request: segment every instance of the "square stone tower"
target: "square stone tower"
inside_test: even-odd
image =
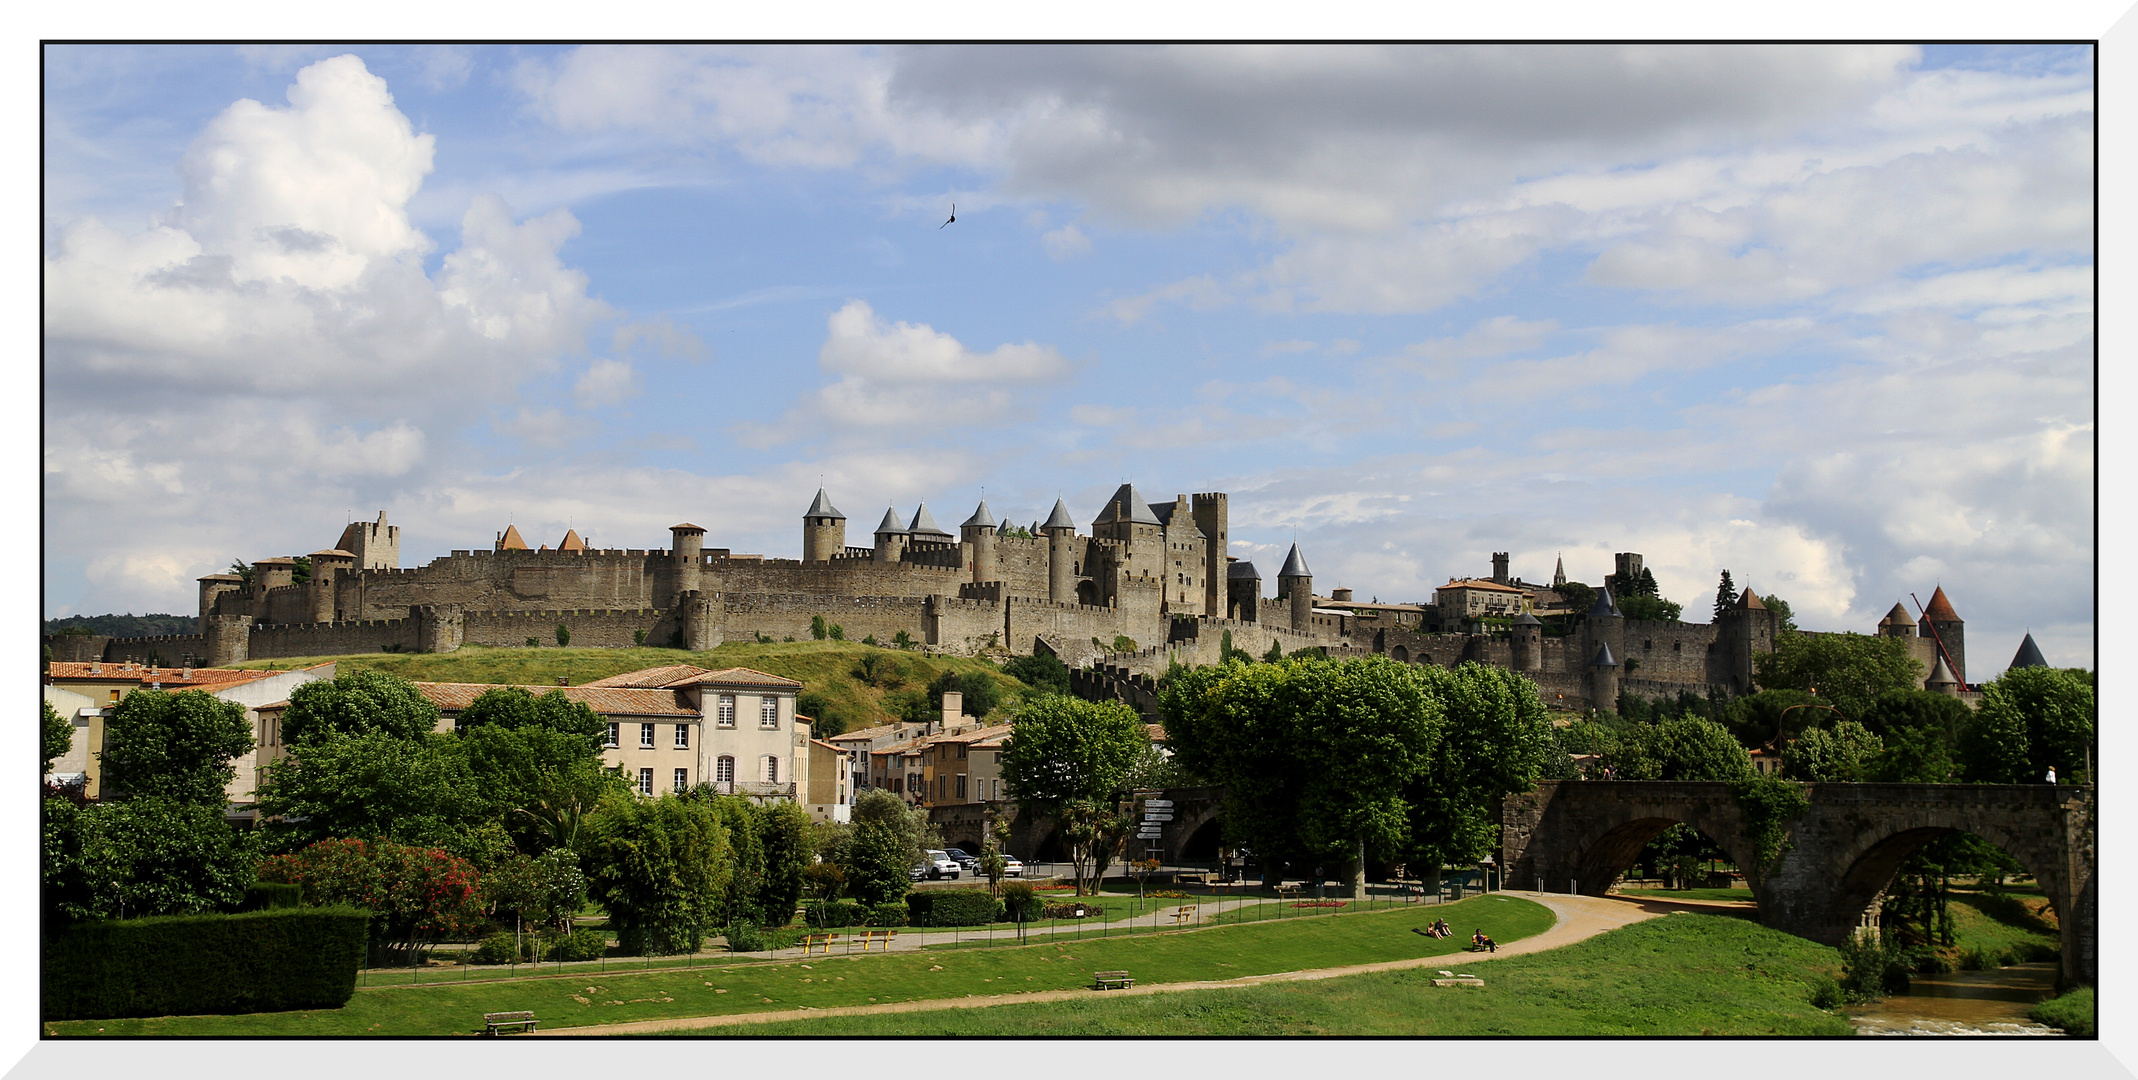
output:
[[[333,548],[349,552],[355,556],[354,569],[398,569],[398,526],[388,525],[386,513],[382,509],[375,522],[351,522]]]

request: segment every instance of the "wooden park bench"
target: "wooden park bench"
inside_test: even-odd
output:
[[[802,940],[805,956],[811,955],[812,948],[821,945],[826,956],[830,954],[830,946],[838,940],[839,935],[835,933],[805,934]]]
[[[1095,973],[1094,989],[1103,990],[1118,988],[1129,988],[1133,986],[1134,980],[1127,971],[1108,971]]]
[[[1300,899],[1303,886],[1289,886],[1279,885],[1276,889],[1279,899],[1286,901],[1296,901]]]
[[[530,1032],[536,1029],[537,1021],[534,1014],[530,1011],[485,1013],[486,1035],[496,1035],[506,1028],[514,1028],[523,1032]]]
[[[876,930],[864,930],[860,935],[855,935],[853,939],[861,941],[863,952],[869,951],[872,942],[879,942],[883,944],[885,951],[889,951],[890,944],[895,938],[898,932],[894,929],[878,929]]]
[[[1183,872],[1175,876],[1176,882],[1180,884],[1194,884],[1208,886],[1212,883],[1213,874],[1206,872]]]
[[[1191,905],[1180,907],[1171,915],[1177,926],[1187,924],[1195,918],[1197,907]]]

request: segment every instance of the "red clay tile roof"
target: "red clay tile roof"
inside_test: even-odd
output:
[[[582,686],[595,687],[640,688],[664,688],[687,682],[699,676],[710,674],[710,670],[687,664],[676,664],[637,670],[583,683]]]
[[[804,684],[798,681],[746,668],[737,667],[711,671],[701,676],[673,684],[678,685],[743,686],[800,689]]]
[[[884,724],[829,737],[830,741],[839,742],[865,742],[894,733],[899,726],[898,724]]]
[[[502,550],[528,550],[528,547],[514,525],[508,524],[508,528],[504,532],[499,545]]]
[[[1739,606],[1748,609],[1765,610],[1766,606],[1751,589],[1746,588],[1740,596]]]
[[[1009,733],[1013,725],[1003,724],[965,730],[960,733],[935,736],[935,741],[951,743],[972,743],[985,741]]]
[[[1933,596],[1925,608],[1924,617],[1933,622],[1957,622],[1961,621],[1940,586],[1934,592]]]
[[[88,662],[55,662],[48,664],[47,674],[50,681],[135,682],[144,687],[157,684],[164,690],[198,689],[212,691],[224,689],[263,679],[281,672],[274,671],[209,668],[196,668],[186,677],[182,668],[165,666],[152,669],[144,665],[132,664],[102,663],[98,672],[92,673]]]
[[[585,704],[593,711],[604,716],[648,716],[698,718],[702,715],[687,705],[674,690],[583,686],[571,687],[528,685],[517,687],[537,696],[552,692],[561,692],[569,700]],[[500,684],[416,682],[416,688],[443,711],[452,713],[462,711],[478,696],[487,691],[501,688]]]
[[[1488,580],[1472,579],[1453,581],[1440,587],[1435,591],[1453,589],[1476,589],[1490,591],[1503,591],[1520,593],[1524,591],[1520,589]]]
[[[582,552],[586,550],[586,545],[574,528],[568,528],[567,534],[559,543],[557,550]]]

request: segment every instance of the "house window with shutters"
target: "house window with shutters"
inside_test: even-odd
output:
[[[732,756],[719,756],[716,761],[716,783],[727,784],[734,782],[735,760]]]
[[[674,768],[673,773],[673,790],[678,793],[688,792],[688,768]]]
[[[639,790],[641,794],[649,796],[653,794],[654,776],[654,770],[650,768],[641,768],[639,772]]]
[[[779,783],[779,759],[772,755],[766,755],[762,758],[763,764],[762,772],[764,781],[768,783]]]

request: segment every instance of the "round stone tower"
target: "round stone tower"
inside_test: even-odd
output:
[[[1617,657],[1624,653],[1624,616],[1617,608],[1609,587],[1597,591],[1597,599],[1585,618],[1582,648],[1592,657],[1608,655],[1613,665],[1610,671],[1611,683],[1609,696],[1599,699],[1596,707],[1602,709],[1616,709]],[[1592,675],[1596,661],[1592,661]]]
[[[1521,672],[1542,672],[1542,623],[1532,614],[1525,611],[1512,619],[1512,663],[1514,670]]]
[[[1620,664],[1608,643],[1600,645],[1590,664],[1590,675],[1592,707],[1601,710],[1616,710],[1617,702]]]
[[[685,522],[671,527],[672,539],[671,554],[675,575],[675,590],[678,597],[699,591],[703,556],[702,546],[705,530],[701,527]]]
[[[239,592],[242,587],[242,578],[235,574],[221,573],[204,576],[198,579],[199,585],[199,617],[204,620],[216,614],[216,607],[219,597],[227,593]]]
[[[906,525],[894,507],[889,507],[874,534],[874,560],[881,564],[899,563],[909,538]]]
[[[997,525],[983,499],[974,512],[960,527],[960,540],[968,549],[973,582],[977,584],[997,580],[999,576],[996,551]]]
[[[1963,690],[1967,685],[1967,678],[1964,643],[1964,622],[1957,614],[1940,586],[1936,588],[1918,624],[1920,636],[1932,639],[1948,662],[1950,673]]]
[[[1304,561],[1298,545],[1294,542],[1278,575],[1280,592],[1290,600],[1291,626],[1296,631],[1305,632],[1310,629],[1313,609],[1312,574]]]
[[[805,512],[803,526],[803,562],[826,562],[845,551],[846,517],[830,504],[825,491],[821,486],[812,504]]]
[[[1049,600],[1057,602],[1072,602],[1076,599],[1075,546],[1076,526],[1063,500],[1059,498],[1051,514],[1041,527],[1047,538],[1049,547]]]

